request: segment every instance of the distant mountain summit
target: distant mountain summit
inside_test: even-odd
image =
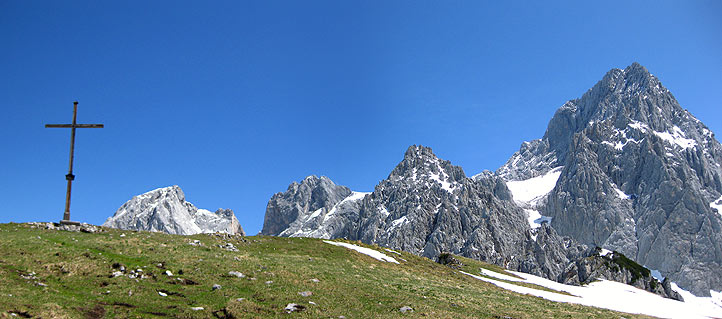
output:
[[[269,201],[267,207],[261,234],[268,235],[323,238],[327,239],[343,237],[348,233],[347,220],[358,219],[359,205],[361,200],[367,193],[354,192],[344,186],[337,185],[327,177],[308,176],[301,183],[293,182],[284,193],[276,193]]]
[[[185,195],[179,186],[171,186],[153,190],[134,197],[119,208],[112,217],[108,218],[102,226],[122,229],[154,231],[183,235],[202,233],[225,232],[224,233],[246,235],[232,210],[228,209],[219,209],[214,213],[203,209],[199,209],[185,199]]]
[[[566,102],[552,118],[542,139],[523,143],[521,147],[496,173],[512,185],[558,172],[558,179],[549,193],[530,207],[551,218],[551,224],[560,234],[569,236],[583,243],[619,251],[699,295],[709,295],[709,290],[722,290],[722,213],[715,205],[722,194],[722,148],[709,129],[680,105],[669,91],[641,65],[635,63],[624,69],[612,69],[591,89],[580,98]]]

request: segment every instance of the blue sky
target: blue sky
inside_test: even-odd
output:
[[[99,225],[130,197],[162,186],[179,185],[193,204],[205,209],[232,208],[248,233],[255,234],[261,229],[266,204],[271,195],[310,174],[324,175],[357,191],[369,191],[392,170],[410,144],[430,145],[438,156],[464,168],[467,175],[500,167],[523,141],[541,137],[552,114],[567,100],[579,97],[613,67],[623,68],[635,61],[649,68],[676,97],[681,105],[719,134],[722,130],[722,1],[566,1],[562,2],[402,1],[193,1],[0,1],[0,70],[4,120],[0,132],[5,155],[0,158],[0,222],[57,221],[63,216],[69,137],[68,129],[44,129],[43,124],[71,122],[73,100],[79,100],[79,123],[104,123],[106,128],[78,130],[71,219]]]

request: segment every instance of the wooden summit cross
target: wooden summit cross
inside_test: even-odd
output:
[[[71,128],[69,171],[66,176],[67,184],[66,198],[65,209],[63,219],[59,222],[62,224],[70,224],[77,225],[80,223],[70,221],[70,209],[71,189],[72,181],[74,180],[73,169],[74,152],[75,132],[76,128],[104,128],[103,124],[76,124],[78,102],[74,101],[74,108],[72,124],[46,124],[45,128]]]

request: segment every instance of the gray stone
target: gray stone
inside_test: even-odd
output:
[[[437,261],[437,263],[456,269],[460,269],[463,265],[458,259],[454,258],[452,254],[448,253],[442,253],[438,256]]]
[[[284,309],[285,312],[289,313],[297,311],[302,311],[306,308],[305,306],[293,303],[289,303]]]
[[[407,306],[404,306],[399,309],[399,310],[401,313],[412,312],[415,310],[411,307]]]
[[[95,233],[102,232],[102,228],[98,227],[98,226],[85,223],[70,224],[66,223],[60,223],[38,222],[31,222],[27,224],[32,228],[40,228],[52,230],[57,230],[75,232],[91,233]],[[37,238],[40,239],[40,237]]]

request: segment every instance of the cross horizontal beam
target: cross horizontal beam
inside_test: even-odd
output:
[[[104,124],[47,124],[46,123],[45,128],[104,128]]]

